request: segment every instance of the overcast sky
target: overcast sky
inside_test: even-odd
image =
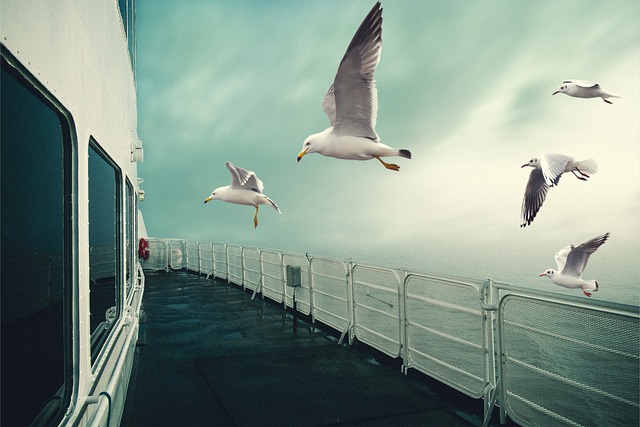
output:
[[[387,158],[401,166],[400,172],[387,171],[376,161],[345,161],[312,154],[295,163],[305,138],[329,126],[320,104],[351,38],[375,1],[185,1],[137,0],[139,133],[146,151],[140,170],[147,199],[141,205],[149,235],[238,244],[417,268],[423,271],[495,279],[543,289],[563,291],[537,274],[555,266],[554,253],[567,244],[579,244],[609,230],[611,237],[591,258],[583,277],[598,279],[602,289],[593,297],[638,303],[640,238],[640,7],[637,0],[609,2],[595,1],[383,1],[383,49],[376,76],[379,100],[377,131],[384,144],[412,151],[413,159]],[[520,229],[520,207],[530,168],[519,168],[532,157],[550,151],[599,162],[599,171],[587,183],[565,174],[557,188],[552,188],[532,226]],[[226,160],[256,172],[265,185],[265,193],[281,207],[282,215],[266,205],[260,207],[258,229],[253,229],[253,208],[220,202],[202,203],[213,189],[231,182]],[[577,99],[561,94],[551,96],[564,79],[590,80],[623,97],[609,105],[598,99]]]

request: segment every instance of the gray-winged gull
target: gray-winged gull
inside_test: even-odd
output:
[[[206,203],[216,199],[231,203],[255,206],[254,225],[254,229],[258,224],[257,214],[260,204],[267,204],[271,206],[281,213],[279,208],[269,197],[262,193],[264,187],[262,182],[253,172],[227,162],[226,165],[232,176],[232,181],[231,185],[216,188],[203,202]]]
[[[597,280],[585,280],[581,278],[585,267],[590,256],[606,241],[610,234],[608,232],[576,247],[573,245],[569,245],[561,249],[556,253],[555,258],[557,265],[557,270],[550,269],[540,274],[540,276],[548,276],[554,284],[564,287],[572,289],[580,288],[586,296],[590,297],[592,294],[588,291],[597,291],[599,287]]]
[[[382,161],[381,157],[392,156],[399,156],[410,159],[411,155],[410,150],[393,148],[381,143],[375,130],[378,104],[377,91],[373,77],[380,58],[382,42],[382,9],[379,1],[377,2],[358,28],[339,66],[333,83],[324,97],[322,107],[329,119],[331,126],[325,130],[307,137],[297,158],[299,162],[305,154],[316,153],[326,156],[350,160],[367,160],[375,158],[388,169],[398,171],[400,166]]]

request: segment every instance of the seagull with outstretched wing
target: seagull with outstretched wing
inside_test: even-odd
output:
[[[215,189],[210,196],[205,199],[204,203],[217,199],[227,202],[237,204],[250,205],[255,207],[254,224],[254,229],[258,224],[257,216],[260,203],[270,205],[280,213],[279,207],[267,196],[263,192],[264,187],[262,181],[258,178],[254,172],[232,164],[227,161],[226,165],[232,176],[232,181],[231,185],[220,187]]]

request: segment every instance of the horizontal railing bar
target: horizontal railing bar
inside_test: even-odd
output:
[[[464,312],[478,316],[481,316],[481,311],[471,308],[450,303],[443,301],[421,296],[415,295],[407,295],[407,298],[419,300],[437,306],[449,308],[458,311]]]
[[[417,354],[424,358],[429,360],[437,364],[460,374],[468,377],[477,381],[484,381],[484,379],[467,371],[452,365],[448,363],[434,357],[428,355],[416,349],[413,349],[409,351],[412,354]]]
[[[552,378],[558,381],[586,390],[590,393],[595,393],[640,409],[640,403],[631,401],[592,386],[590,386],[560,375],[537,367],[514,358],[510,357],[509,361],[518,365],[534,371],[539,374],[548,378]]]
[[[396,314],[398,313],[392,313],[376,308],[360,303],[356,301],[354,303],[357,308],[359,308],[386,316],[395,320],[399,320],[399,318]]]
[[[413,322],[408,322],[410,326],[413,326],[425,331],[433,334],[461,344],[478,349],[483,349],[483,346],[451,335],[423,325],[417,324]]]
[[[505,321],[505,324],[508,324],[514,327],[547,336],[555,338],[583,346],[588,347],[606,352],[615,354],[640,360],[640,355],[633,355],[619,350],[613,349],[607,347],[566,336],[543,330],[529,326],[524,325],[510,321]]]
[[[305,295],[303,300],[298,300],[298,309],[342,333],[343,338],[348,332],[350,344],[358,334],[368,344],[392,356],[403,358],[403,370],[414,368],[473,397],[485,399],[485,420],[492,413],[494,398],[498,395],[497,407],[516,420],[521,408],[511,409],[508,399],[514,395],[508,388],[509,368],[502,365],[510,360],[519,366],[525,366],[534,380],[555,375],[536,365],[536,359],[525,362],[511,358],[504,352],[506,332],[512,332],[508,338],[517,337],[519,331],[527,331],[534,341],[550,337],[570,343],[567,347],[570,355],[573,348],[596,352],[600,358],[614,353],[635,366],[640,357],[632,348],[620,350],[551,331],[543,325],[528,325],[513,312],[504,310],[505,304],[512,298],[522,298],[529,302],[556,304],[562,309],[577,308],[589,313],[603,316],[604,320],[617,322],[616,316],[624,317],[622,325],[634,326],[626,319],[639,320],[638,306],[583,299],[545,291],[519,287],[487,279],[476,282],[472,279],[425,274],[406,269],[377,267],[349,260],[340,260],[238,245],[165,239],[166,246],[158,249],[160,256],[167,257],[174,248],[171,242],[178,242],[188,269],[208,270],[210,275],[226,278],[228,282],[253,289],[270,299],[289,306],[293,296],[285,269],[289,264],[300,268]],[[615,382],[611,391],[600,391],[597,382],[584,384],[558,375],[578,394],[593,391],[596,395],[613,399],[619,404],[639,406],[621,393],[616,394]],[[462,361],[427,345],[435,339],[449,345],[459,344],[461,351],[478,360],[471,365],[477,373],[468,372]],[[529,404],[541,416],[553,414],[544,407],[548,395],[538,393]],[[468,339],[476,336],[451,327],[449,333],[442,332],[451,321],[453,325],[475,323],[473,333],[478,329],[478,344]],[[105,249],[95,249],[94,261],[109,256]],[[555,414],[553,418],[573,423],[568,414]],[[621,334],[631,347],[638,339]],[[427,344],[412,338],[415,334],[425,336]],[[423,312],[441,308],[433,315],[424,317]],[[35,267],[35,274],[47,271],[47,267]],[[638,377],[637,369],[623,372]],[[105,259],[100,263],[105,266],[111,265],[113,261]],[[376,301],[388,305],[393,309],[380,306]],[[448,295],[439,296],[439,292],[453,292]],[[528,402],[526,398],[518,396],[519,400]],[[96,261],[93,268],[101,268]],[[397,346],[398,354],[392,353]],[[467,320],[465,314],[473,316]]]

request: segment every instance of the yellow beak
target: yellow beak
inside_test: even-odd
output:
[[[298,163],[302,158],[302,157],[306,155],[308,149],[306,149],[302,151],[298,154],[297,159]]]
[[[204,203],[206,203],[210,201],[211,199],[212,201],[212,197],[211,196],[207,197],[204,201]]]

